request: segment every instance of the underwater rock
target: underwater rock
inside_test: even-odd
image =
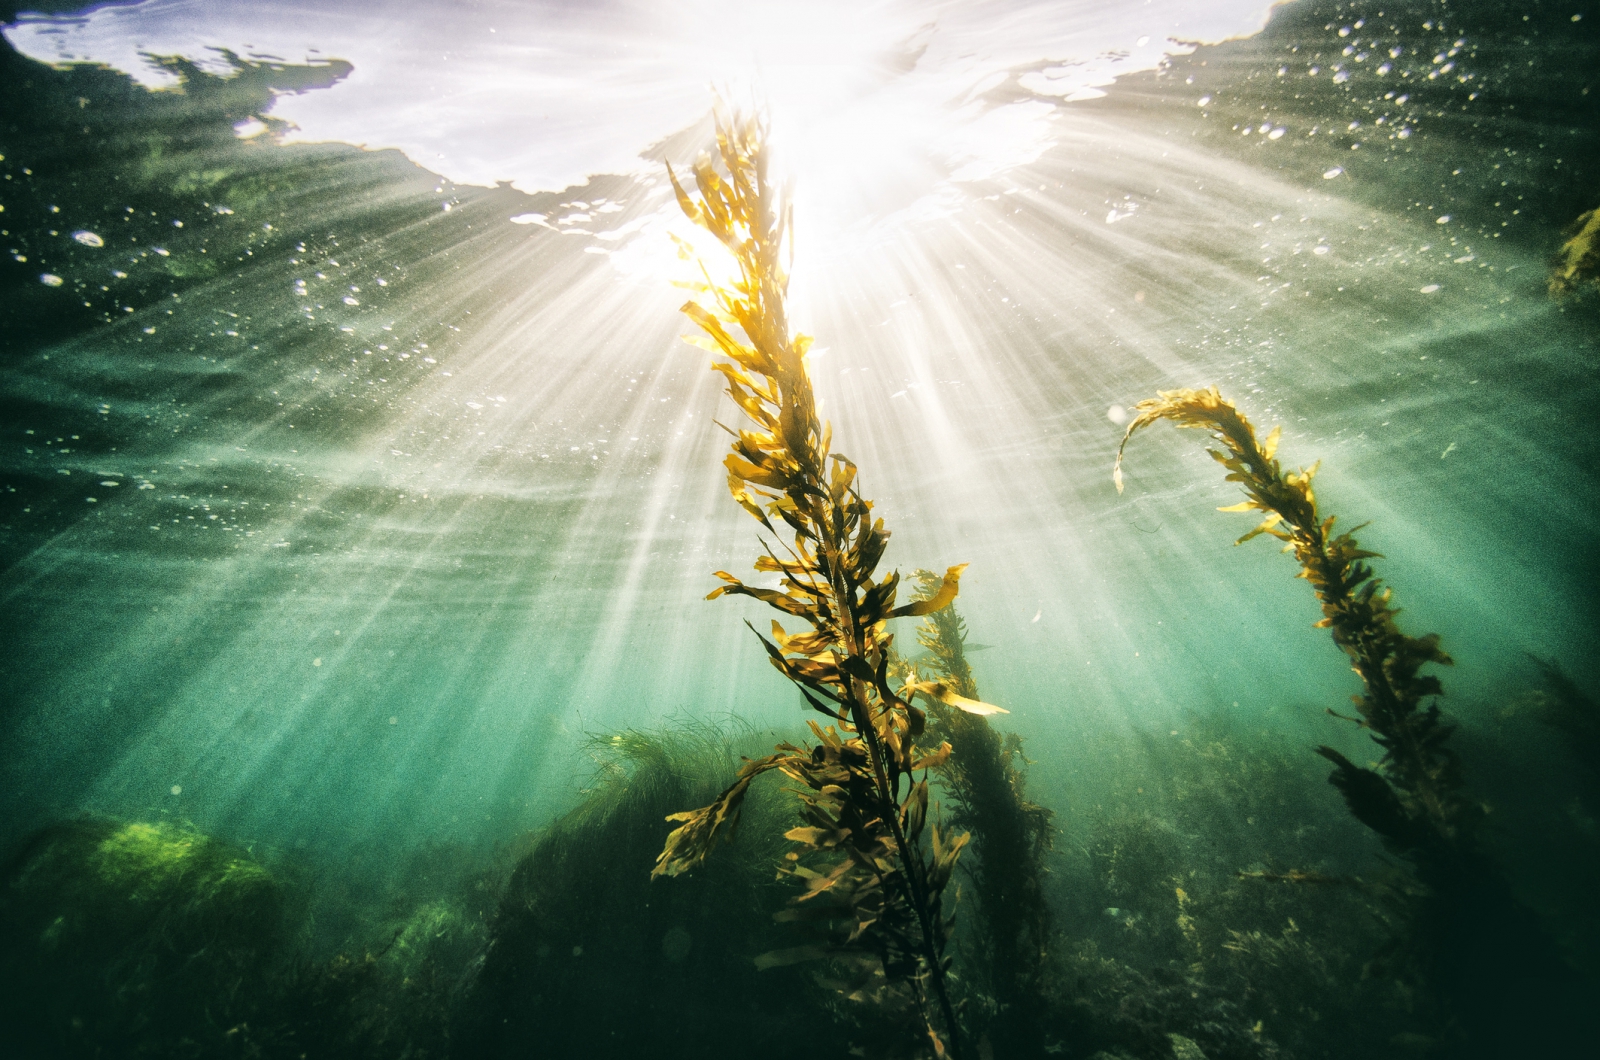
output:
[[[245,851],[175,824],[86,820],[56,825],[37,833],[5,864],[0,895],[0,1019],[23,1054],[47,1056],[204,1053],[219,1047],[232,1028],[250,1017],[264,977],[284,943],[284,889],[269,870]]]
[[[665,933],[662,943],[662,954],[669,962],[680,963],[688,957],[693,945],[693,939],[690,933],[680,926],[674,926]]]
[[[262,1060],[380,1060],[443,1056],[450,1011],[475,966],[482,942],[481,922],[460,895],[437,896],[398,909],[363,932],[375,943],[315,961],[307,953],[317,928],[302,891],[245,850],[182,825],[93,819],[56,824],[36,833],[11,855],[0,875],[0,1026],[5,1027],[5,1056],[54,1060],[63,1057],[253,1057]]]

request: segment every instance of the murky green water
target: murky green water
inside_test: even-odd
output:
[[[727,733],[740,753],[801,737],[805,717],[743,623],[769,617],[753,601],[702,600],[716,570],[747,571],[758,544],[751,521],[727,498],[718,420],[733,416],[648,245],[573,235],[557,219],[649,232],[671,202],[656,164],[527,195],[510,187],[456,186],[393,152],[235,132],[279,92],[333,93],[352,68],[240,59],[231,78],[172,61],[182,91],[151,92],[111,70],[0,56],[0,834],[9,849],[41,827],[87,817],[188,827],[248,849],[287,881],[285,953],[425,962],[352,989],[373,1009],[277,1037],[258,1028],[257,1048],[333,1055],[715,1055],[846,1006],[856,1030],[817,1032],[817,1049],[888,1055],[871,1018],[842,1003],[809,998],[807,972],[730,1001],[722,1039],[664,1008],[625,1027],[596,1025],[592,994],[556,1003],[541,962],[585,941],[527,941],[595,914],[609,942],[588,942],[593,987],[639,998],[755,977],[743,965],[786,894],[741,840],[746,875],[712,880],[719,903],[754,894],[750,912],[691,922],[637,918],[659,832],[594,841],[563,861],[548,847],[551,822],[596,789],[629,807],[707,798],[724,763],[669,770],[681,787],[618,796],[588,737],[693,724]],[[1257,540],[1235,549],[1248,517],[1215,513],[1238,499],[1193,434],[1161,426],[1131,444],[1120,498],[1109,475],[1126,408],[1164,388],[1216,384],[1261,427],[1282,422],[1281,459],[1321,463],[1317,499],[1363,536],[1404,608],[1404,628],[1438,632],[1454,660],[1441,704],[1457,726],[1465,790],[1494,808],[1482,842],[1541,932],[1586,984],[1595,967],[1596,293],[1555,299],[1546,290],[1564,229],[1597,205],[1594,13],[1551,5],[1294,3],[1260,32],[1121,78],[1102,99],[1031,98],[1025,69],[988,91],[983,106],[1036,102],[1047,144],[1035,160],[964,183],[933,209],[807,243],[802,216],[793,312],[823,351],[812,374],[836,445],[861,469],[893,536],[886,563],[906,571],[970,562],[958,602],[983,695],[1024,742],[1030,797],[1054,811],[1051,952],[1071,965],[1044,992],[1053,1000],[1025,1045],[981,1036],[996,1017],[974,971],[966,1055],[1486,1055],[1402,959],[1372,965],[1389,935],[1408,938],[1404,915],[1354,885],[1253,884],[1232,874],[1296,869],[1370,882],[1404,870],[1345,809],[1312,748],[1331,743],[1362,764],[1380,754],[1356,727],[1327,716],[1360,690],[1290,559]],[[50,1047],[174,1055],[114,1021],[61,1032]],[[612,860],[587,906],[559,888],[587,856]],[[719,953],[719,970],[686,973],[684,934]],[[667,141],[676,164],[706,140],[708,122]],[[488,1031],[495,1019],[532,1021],[515,1044]],[[250,1037],[190,1036],[221,1056]],[[359,1035],[408,1008],[416,1027]],[[1189,1011],[1172,998],[1190,991],[1216,1007]]]

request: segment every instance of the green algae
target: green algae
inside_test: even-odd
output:
[[[129,1055],[161,1055],[187,1039],[200,1049],[221,1047],[231,1030],[256,1014],[271,969],[278,965],[285,946],[286,891],[270,869],[246,851],[178,824],[90,820],[58,825],[36,834],[6,866],[0,902],[0,930],[5,936],[0,976],[9,988],[1,993],[10,1023],[40,1053],[123,1052]]]

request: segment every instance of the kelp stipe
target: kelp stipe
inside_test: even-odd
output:
[[[952,923],[943,895],[967,835],[951,835],[929,820],[927,769],[946,760],[948,744],[921,755],[913,745],[925,727],[925,714],[908,700],[916,689],[968,709],[985,709],[936,684],[894,691],[887,672],[893,636],[885,630],[889,618],[933,614],[956,598],[962,565],[949,568],[933,597],[896,608],[899,573],[873,577],[890,535],[856,484],[857,466],[831,449],[831,428],[819,419],[805,360],[810,338],[790,332],[785,310],[787,281],[782,244],[791,227],[789,206],[767,175],[766,129],[757,119],[717,116],[717,159],[702,156],[693,167],[698,200],[668,171],[682,211],[730,251],[739,271],[736,281],[691,285],[711,306],[691,300],[682,309],[708,335],[689,339],[718,355],[712,367],[726,378],[728,394],[748,418],[725,461],[733,498],[779,541],[774,518],[793,532],[793,547],[766,541],[754,569],[780,575],[780,589],[749,586],[725,571],[709,599],[728,594],[754,597],[811,627],[792,634],[774,620],[770,638],[757,633],[773,664],[829,723],[810,722],[815,746],[778,745],[776,753],[746,763],[734,784],[708,806],[668,818],[683,823],[669,835],[653,874],[674,876],[698,865],[736,824],[751,781],[774,768],[797,782],[804,824],[785,833],[800,849],[788,852],[783,870],[805,888],[783,917],[815,927],[817,942],[761,956],[762,969],[825,957],[851,974],[837,986],[846,997],[879,1002],[912,1018],[923,1049],[960,1054],[959,1029],[946,984]]]
[[[968,867],[977,900],[979,962],[998,1010],[989,1031],[1001,1052],[1024,1054],[1043,1046],[1032,1016],[1040,1009],[1039,991],[1052,919],[1043,893],[1044,855],[1051,842],[1053,812],[1026,798],[1021,739],[1015,733],[1003,735],[984,716],[953,708],[937,696],[927,696],[929,742],[948,742],[953,751],[936,770],[951,801],[950,824],[970,833],[977,864]],[[966,625],[953,604],[925,617],[915,633],[926,654],[923,664],[951,693],[976,702],[980,694],[966,655]],[[918,598],[932,598],[942,585],[939,575],[918,569]]]
[[[1580,983],[1476,840],[1485,809],[1465,794],[1458,758],[1446,744],[1453,727],[1444,721],[1436,702],[1423,706],[1423,699],[1443,692],[1437,678],[1419,673],[1425,664],[1451,664],[1434,633],[1416,639],[1399,631],[1390,594],[1366,561],[1379,555],[1361,548],[1352,530],[1334,535],[1335,517],[1320,515],[1311,485],[1317,466],[1286,473],[1275,458],[1280,427],[1259,441],[1253,425],[1214,388],[1166,391],[1136,405],[1118,451],[1112,477],[1120,493],[1122,454],[1131,435],[1158,420],[1209,431],[1222,449],[1208,451],[1245,490],[1246,500],[1221,511],[1261,511],[1266,518],[1235,544],[1266,534],[1285,542],[1321,602],[1323,617],[1316,626],[1328,629],[1363,683],[1363,694],[1353,698],[1360,716],[1351,720],[1369,731],[1384,752],[1375,768],[1362,768],[1326,745],[1317,750],[1337,766],[1330,779],[1356,817],[1413,866],[1428,892],[1415,914],[1416,935],[1433,987],[1439,991],[1459,1024],[1452,1055],[1487,1057],[1569,1045],[1581,1032],[1574,1021],[1593,985]]]

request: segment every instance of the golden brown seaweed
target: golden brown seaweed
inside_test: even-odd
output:
[[[1437,678],[1419,673],[1426,664],[1450,665],[1435,633],[1415,638],[1400,632],[1389,592],[1366,561],[1379,555],[1360,547],[1353,530],[1334,535],[1335,517],[1320,515],[1311,483],[1317,467],[1285,472],[1275,457],[1280,427],[1259,441],[1253,425],[1214,388],[1166,391],[1135,406],[1116,459],[1112,478],[1122,490],[1121,464],[1126,443],[1135,432],[1159,420],[1208,431],[1222,449],[1208,451],[1245,490],[1246,500],[1222,511],[1259,511],[1266,517],[1235,544],[1265,533],[1286,543],[1322,605],[1323,618],[1315,625],[1329,630],[1364,685],[1364,694],[1354,697],[1361,725],[1385,751],[1376,771],[1359,767],[1330,747],[1318,748],[1338,768],[1331,780],[1341,790],[1353,813],[1399,851],[1421,857],[1454,845],[1481,815],[1481,809],[1462,795],[1459,762],[1446,742],[1451,731],[1435,702],[1424,707],[1423,699],[1443,692]]]
[[[1002,710],[977,711],[979,689],[966,655],[966,624],[953,605],[928,614],[916,629],[917,641],[928,652],[922,665],[934,679],[924,681],[910,665],[903,663],[902,695],[923,694],[929,709],[927,739],[951,750],[935,768],[953,804],[951,825],[969,830],[978,861],[969,871],[978,903],[979,934],[976,949],[999,1013],[987,1032],[998,1048],[1020,1055],[1037,1054],[1044,1042],[1031,1015],[1040,1008],[1039,993],[1051,920],[1043,892],[1044,854],[1051,844],[1052,812],[1026,797],[1021,739],[1014,733],[1001,735],[985,716]],[[943,582],[933,571],[917,570],[918,596],[935,599]]]
[[[675,875],[696,866],[736,824],[743,795],[756,775],[776,768],[798,784],[804,823],[786,834],[796,845],[783,869],[805,888],[784,917],[814,926],[820,942],[762,956],[760,968],[827,956],[848,973],[839,986],[845,994],[911,1010],[936,1055],[959,1051],[957,1025],[945,982],[950,960],[944,951],[954,926],[941,900],[967,835],[948,835],[929,819],[927,768],[949,753],[945,747],[921,754],[913,744],[924,728],[925,714],[890,686],[888,619],[928,615],[955,599],[963,566],[951,566],[930,598],[897,608],[898,573],[875,577],[890,534],[859,490],[855,464],[830,450],[831,430],[819,417],[804,358],[811,339],[790,332],[785,310],[787,276],[781,254],[790,226],[789,205],[767,177],[766,130],[757,120],[717,117],[717,158],[702,156],[693,166],[695,196],[668,170],[683,213],[718,239],[734,257],[739,277],[725,285],[706,279],[694,287],[711,305],[690,301],[682,309],[708,336],[696,342],[719,356],[712,364],[750,424],[736,433],[726,464],[730,493],[780,543],[780,523],[794,540],[780,548],[765,540],[755,570],[780,575],[778,589],[751,586],[725,571],[709,599],[728,594],[753,597],[804,624],[794,633],[773,621],[770,637],[757,634],[774,665],[829,723],[809,723],[818,743],[810,747],[781,744],[773,755],[746,764],[736,783],[709,806],[670,818],[683,823],[668,837],[654,874]]]
[[[1361,548],[1352,531],[1334,534],[1334,517],[1320,514],[1311,485],[1315,468],[1285,473],[1274,456],[1279,430],[1258,442],[1253,425],[1214,389],[1167,391],[1136,406],[1125,438],[1159,419],[1209,431],[1221,447],[1211,453],[1245,490],[1246,501],[1222,510],[1256,510],[1266,518],[1240,541],[1265,533],[1286,543],[1323,606],[1320,627],[1329,629],[1363,683],[1356,720],[1384,750],[1375,768],[1363,768],[1327,746],[1317,749],[1337,767],[1330,778],[1353,814],[1414,866],[1422,891],[1404,896],[1412,910],[1410,947],[1453,1016],[1454,1056],[1511,1056],[1511,1042],[1525,1040],[1527,1024],[1551,1028],[1552,1039],[1575,1036],[1572,968],[1478,841],[1485,808],[1465,796],[1457,757],[1447,743],[1452,730],[1434,702],[1423,702],[1442,693],[1437,678],[1419,673],[1425,664],[1450,664],[1435,634],[1412,638],[1399,630],[1390,595],[1366,561],[1377,555]],[[1119,446],[1116,474],[1119,485],[1122,450]]]

